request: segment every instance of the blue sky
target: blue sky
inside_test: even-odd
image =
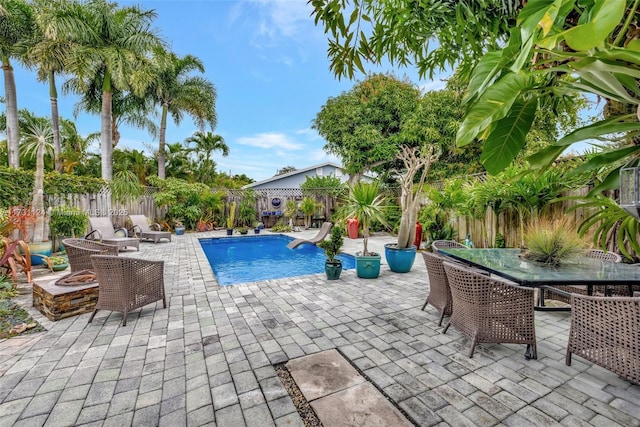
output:
[[[287,166],[303,168],[327,161],[340,162],[322,151],[324,141],[311,127],[311,122],[327,99],[349,89],[365,75],[359,75],[353,82],[347,79],[337,80],[329,69],[329,62],[326,55],[327,41],[322,29],[314,25],[310,7],[305,0],[199,1],[156,0],[139,2],[119,1],[120,5],[139,4],[146,9],[155,9],[158,15],[155,25],[172,50],[181,56],[191,54],[201,58],[206,68],[205,76],[217,87],[217,103],[218,125],[214,132],[223,136],[230,149],[230,155],[224,159],[218,152],[214,156],[219,170],[236,174],[243,173],[257,181],[272,177],[277,170]],[[26,108],[40,115],[49,116],[50,111],[47,86],[36,81],[34,74],[26,71],[16,64],[15,69],[19,108]],[[123,128],[119,146],[147,150],[158,145],[145,131]],[[167,142],[182,142],[197,129],[192,121],[186,116],[179,127],[170,121],[167,132]],[[369,71],[393,71],[399,77],[405,77],[427,90],[445,86],[441,79],[420,82],[413,68],[395,70],[370,67]],[[80,115],[76,121],[82,135],[100,130],[99,116]],[[71,119],[77,95],[60,95],[60,115]]]

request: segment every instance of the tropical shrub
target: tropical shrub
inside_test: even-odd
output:
[[[50,229],[52,237],[64,236],[71,237],[81,236],[85,234],[88,224],[88,216],[82,209],[69,206],[61,206],[51,209]]]
[[[528,226],[524,239],[526,247],[523,258],[546,264],[552,266],[556,266],[568,261],[584,252],[586,245],[584,241],[578,234],[573,225],[567,220],[556,220],[542,219]]]

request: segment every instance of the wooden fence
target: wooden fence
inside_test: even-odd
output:
[[[63,205],[78,207],[91,216],[110,216],[114,225],[125,226],[128,214],[142,214],[151,219],[163,219],[167,211],[166,207],[156,207],[152,195],[156,189],[147,187],[141,197],[123,204],[113,202],[108,187],[96,194],[85,194],[47,195],[47,205],[53,207]],[[298,205],[305,196],[311,196],[323,206],[315,214],[316,225],[325,220],[330,220],[338,205],[338,197],[327,190],[322,189],[312,190],[302,190],[298,188],[278,188],[274,189],[251,190],[256,197],[256,219],[263,222],[266,227],[271,227],[284,219],[284,212],[287,201],[294,200]],[[503,236],[507,247],[518,247],[521,243],[521,234],[518,217],[513,213],[500,213],[497,218],[491,207],[488,206],[484,222],[479,220],[467,217],[454,217],[451,221],[457,239],[463,241],[469,234],[476,247],[495,246],[496,236],[499,232]],[[552,204],[548,212],[556,217],[565,216],[577,226],[585,217],[586,211],[580,207],[568,212],[569,207],[576,205],[576,201],[565,201]],[[228,216],[230,203],[234,201],[238,204],[248,190],[227,190],[224,217]],[[585,188],[565,194],[568,195],[586,195],[591,188]],[[304,219],[299,212],[294,221],[294,225],[302,225]],[[397,196],[397,190],[392,189],[391,196]]]

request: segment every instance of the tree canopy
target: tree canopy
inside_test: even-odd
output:
[[[357,177],[366,171],[373,170],[390,161],[395,157],[399,143],[397,136],[400,131],[402,121],[415,111],[421,94],[416,86],[407,81],[400,81],[391,75],[373,74],[357,84],[350,90],[334,98],[330,98],[313,121],[313,126],[327,142],[324,147],[326,151],[339,157],[346,172],[353,177]]]
[[[468,71],[481,55],[488,50],[498,48],[508,35],[523,0],[433,0],[404,2],[387,0],[311,0],[316,25],[322,25],[329,38],[328,54],[333,72],[339,77],[353,78],[356,69],[365,74],[364,62],[380,65],[386,58],[394,65],[415,65],[422,76],[433,77],[435,71],[459,66]]]

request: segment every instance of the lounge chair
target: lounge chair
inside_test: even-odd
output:
[[[91,323],[97,311],[101,309],[122,312],[123,316],[122,326],[126,326],[127,318],[130,311],[161,300],[165,309],[166,301],[164,285],[164,261],[155,261],[135,258],[104,255],[93,255],[91,259],[99,284],[98,302],[87,323]]]
[[[129,215],[130,220],[133,225],[129,230],[133,231],[139,235],[140,239],[151,240],[155,243],[159,241],[164,238],[171,241],[171,233],[167,231],[160,231],[161,229],[160,225],[156,223],[154,226],[158,230],[152,230],[149,225],[147,219],[145,215]]]
[[[94,240],[98,240],[106,244],[118,246],[119,249],[123,249],[127,247],[135,247],[138,251],[140,239],[136,238],[122,237],[117,236],[109,217],[90,217],[89,222],[91,230],[84,238],[88,240],[91,236]],[[128,234],[126,229],[123,228],[118,230],[124,230],[126,236]]]
[[[309,239],[296,239],[290,242],[287,246],[288,248],[293,249],[302,244],[307,243],[315,245],[320,242],[323,241],[330,231],[333,224],[330,222],[324,222],[320,228],[317,234],[313,238]]]

